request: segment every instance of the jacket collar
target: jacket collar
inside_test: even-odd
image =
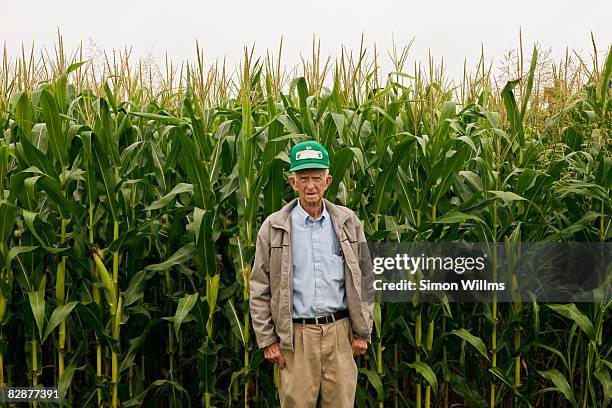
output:
[[[283,229],[289,233],[291,222],[291,212],[298,202],[298,198],[295,198],[279,210],[271,215],[270,223],[273,227]],[[324,204],[334,224],[343,225],[350,217],[350,213],[324,198]]]

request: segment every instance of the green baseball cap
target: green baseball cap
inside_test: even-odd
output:
[[[305,169],[328,169],[330,166],[329,156],[327,151],[323,145],[315,141],[304,141],[293,146],[290,152],[290,167],[289,171],[297,171]]]

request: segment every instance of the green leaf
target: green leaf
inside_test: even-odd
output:
[[[80,318],[86,323],[86,327],[92,329],[99,339],[104,340],[117,352],[119,351],[117,341],[110,336],[110,331],[104,326],[102,318],[102,312],[99,305],[94,302],[78,302],[75,308]]]
[[[467,406],[471,408],[486,408],[489,407],[477,390],[470,386],[467,382],[465,378],[451,373],[449,376],[449,381],[453,390],[462,397]]]
[[[13,228],[15,220],[15,214],[16,210],[15,205],[4,199],[0,199],[0,243],[5,241],[11,236],[13,232]]]
[[[198,251],[202,259],[202,270],[204,271],[204,275],[209,276],[215,274],[217,265],[217,261],[215,251],[215,242],[216,238],[214,234],[214,223],[215,213],[210,210],[202,210],[197,207],[194,210],[194,219],[197,227],[196,234],[198,242]]]
[[[552,381],[555,386],[554,389],[562,393],[567,400],[575,407],[577,406],[574,394],[567,380],[557,369],[551,369],[546,371],[537,371],[541,376]]]
[[[172,401],[183,400],[173,393],[175,389],[186,396],[188,402],[186,406],[192,406],[190,396],[186,389],[177,382],[163,379],[165,380],[157,380],[152,383],[141,393],[128,400],[121,403],[121,407],[140,407],[144,405],[143,402],[149,392],[157,388],[160,389],[155,391],[155,398],[161,398],[161,396],[173,392]]]
[[[224,309],[224,313],[230,322],[231,327],[235,337],[239,339],[243,345],[245,344],[244,329],[242,323],[241,316],[239,316],[234,304],[231,299],[228,299]]]
[[[47,338],[60,323],[65,320],[74,308],[78,302],[76,301],[72,301],[64,305],[58,306],[53,312],[46,327],[45,332],[42,338],[43,343]]]
[[[57,207],[57,209],[62,217],[66,219],[72,218],[79,221],[84,213],[81,207],[77,206],[76,201],[67,199],[62,190],[62,187],[59,181],[50,176],[45,174],[43,177],[35,177],[34,182]],[[33,170],[38,170],[29,168]]]
[[[170,269],[171,267],[185,262],[192,258],[195,253],[195,247],[193,242],[190,242],[178,250],[165,261],[161,263],[149,265],[145,267],[145,270],[164,271]]]
[[[600,87],[600,105],[602,109],[606,109],[606,101],[608,101],[608,98],[610,86],[610,79],[612,75],[612,45],[608,47],[608,48],[605,66],[602,73]]]
[[[303,109],[307,107],[306,102],[306,100],[309,94],[306,81],[304,77],[300,77],[296,79],[296,83],[298,92],[299,100],[299,105],[301,109]]]
[[[391,163],[380,172],[376,178],[375,183],[375,198],[373,204],[372,211],[376,214],[381,214],[381,210],[388,207],[391,191],[398,169],[398,165],[402,159],[406,158],[416,138],[412,135],[405,135],[403,140],[398,144],[395,147],[392,158]]]
[[[211,316],[215,312],[220,279],[220,274],[216,274],[209,278],[207,289],[207,299],[209,306],[209,312]]]
[[[467,214],[457,211],[452,211],[432,222],[433,223],[445,224],[462,223],[471,220],[484,224],[484,221],[475,215]]]
[[[59,182],[59,178],[53,164],[47,156],[37,148],[28,140],[22,138],[17,146],[17,150],[19,153],[20,159],[30,167],[36,167],[41,173],[46,174]]]
[[[144,112],[130,112],[131,115],[142,118],[157,121],[164,123],[180,126],[184,122],[180,119],[172,116],[162,115]]]
[[[157,181],[162,192],[167,191],[167,185],[166,180],[164,175],[164,171],[165,163],[162,163],[162,155],[160,147],[157,143],[150,142],[149,145],[150,156],[154,164],[154,170],[156,177]]]
[[[519,81],[517,79],[512,81],[508,81],[503,89],[501,94],[506,110],[512,133],[517,136],[520,144],[522,147],[524,144],[524,133],[522,119],[517,105],[513,91]]]
[[[598,370],[594,372],[594,375],[598,380],[601,384],[603,388],[604,402],[603,406],[608,407],[612,399],[612,382],[608,371],[605,366],[602,365]]]
[[[591,226],[595,220],[601,216],[600,214],[594,211],[588,211],[583,215],[581,219],[569,226],[549,237],[549,240],[552,242],[559,239],[571,236],[582,230]]]
[[[9,150],[8,146],[4,142],[0,142],[0,190],[1,194],[0,195],[0,199],[4,199],[4,189],[8,170]]]
[[[285,183],[283,172],[285,164],[280,158],[274,158],[269,165],[269,174],[267,178],[267,182],[264,187],[263,191],[264,209],[264,214],[268,215],[279,210],[282,206],[284,193]]]
[[[78,371],[83,370],[88,366],[85,365],[78,367],[76,365],[78,361],[82,358],[82,352],[84,348],[85,341],[89,341],[86,338],[79,343],[77,350],[71,360],[69,366],[65,368],[59,380],[58,385],[58,391],[60,399],[64,399],[67,393],[73,378],[75,372]]]
[[[192,103],[189,98],[184,98],[183,104],[184,112],[186,113],[190,120],[191,133],[193,138],[197,144],[201,153],[205,157],[210,157],[213,148],[210,140],[210,136],[204,131],[203,124],[200,118],[197,117]]]
[[[9,268],[13,259],[19,255],[25,253],[30,252],[40,247],[36,246],[15,246],[10,249],[6,259],[6,267]]]
[[[91,131],[85,132],[79,134],[83,144],[83,149],[82,153],[84,157],[86,183],[87,190],[87,194],[88,202],[92,204],[96,202],[98,193],[96,187],[95,176],[94,157],[92,143],[92,132]]]
[[[147,339],[151,329],[158,324],[163,321],[160,319],[154,319],[149,321],[146,327],[138,337],[132,338],[129,342],[129,347],[127,352],[122,360],[120,365],[119,372],[121,373],[133,365],[135,359],[138,351],[140,350]]]
[[[117,107],[117,102],[108,84],[108,79],[111,79],[107,77],[103,87],[105,95],[114,112],[116,113],[118,112]]]
[[[482,190],[482,183],[481,179],[479,175],[471,171],[467,170],[463,171],[459,171],[458,175],[463,177],[477,190]]]
[[[596,337],[596,332],[594,327],[591,321],[581,312],[578,309],[574,303],[569,304],[549,304],[546,306],[554,311],[564,317],[572,320],[579,326],[589,339],[594,341]]]
[[[187,168],[188,178],[192,182],[194,191],[194,200],[197,207],[209,210],[213,208],[214,196],[214,192],[211,188],[210,183],[210,178],[203,161],[199,159],[196,155],[197,150],[195,145],[184,133],[181,129],[175,128],[175,134],[177,134],[181,145],[181,156]]]
[[[202,230],[202,222],[203,222],[206,211],[201,208],[197,207],[194,208],[194,213],[193,217],[194,223],[195,244],[197,247],[199,243]],[[206,233],[206,231],[203,232]]]
[[[35,219],[37,215],[37,213],[27,210],[24,209],[22,212],[22,215],[27,226],[30,231],[33,235],[39,242],[42,246],[47,246],[48,244],[41,237],[36,230],[34,224]]]
[[[504,203],[507,207],[513,201],[525,201],[527,200],[523,197],[515,193],[508,191],[499,191],[491,190],[490,193],[492,193],[503,200]]]
[[[347,147],[353,151],[355,158],[356,161],[360,168],[364,174],[366,170],[366,166],[362,150],[360,148],[356,147]]]
[[[347,169],[349,168],[352,163],[354,156],[354,151],[348,147],[344,147],[335,152],[331,165],[330,174],[332,177],[332,182],[326,193],[326,198],[334,203],[340,183],[342,182]]]
[[[38,290],[28,292],[28,295],[31,308],[33,314],[35,319],[39,335],[39,339],[42,339],[43,335],[43,329],[45,317],[45,304],[44,297],[46,282],[46,276],[43,276]]]
[[[467,136],[460,136],[455,139],[458,140],[459,140],[467,144],[472,150],[476,155],[478,152],[478,150],[475,144],[471,138]]]
[[[542,348],[556,355],[559,359],[565,368],[569,370],[569,366],[567,362],[567,360],[563,353],[559,350],[555,348],[542,343],[536,343],[538,342],[534,343],[534,347],[537,347]]]
[[[415,362],[407,365],[416,370],[432,387],[435,395],[438,391],[438,384],[437,379],[433,371],[430,366],[423,362]]]
[[[198,362],[198,371],[200,380],[205,384],[206,389],[213,390],[217,379],[216,372],[218,360],[217,354],[219,349],[223,345],[216,345],[212,344],[212,340],[209,336],[204,338],[202,346],[198,350],[197,358]],[[240,371],[233,373],[235,374],[243,370],[248,370],[248,367],[243,367]],[[236,378],[232,375],[232,381]]]
[[[359,373],[365,374],[370,383],[375,389],[377,393],[377,399],[382,402],[384,395],[383,387],[381,380],[379,376],[375,371],[364,368],[360,368]]]
[[[520,116],[521,121],[524,121],[526,110],[527,112],[528,101],[530,97],[532,92],[534,76],[537,63],[538,56],[537,47],[534,45],[527,81],[527,85],[525,90],[525,94],[523,98],[521,109]]]
[[[454,330],[448,333],[457,336],[470,343],[484,358],[489,359],[486,348],[483,341],[478,337],[473,335],[463,328],[458,330]]]
[[[10,105],[10,109],[14,114],[15,120],[27,139],[31,141],[32,137],[31,133],[32,131],[32,112],[31,108],[32,106],[29,99],[28,92],[16,92],[11,98]]]
[[[120,213],[120,208],[117,201],[116,190],[115,169],[112,165],[109,159],[109,154],[107,146],[104,145],[104,140],[100,137],[96,137],[94,140],[94,151],[96,170],[101,179],[106,195],[105,203],[112,215],[113,221],[120,221],[119,217]]]
[[[146,269],[138,272],[131,278],[127,288],[125,292],[125,300],[122,306],[125,308],[143,299],[145,282],[148,278]]]
[[[540,331],[540,308],[537,302],[536,295],[532,291],[528,291],[529,296],[531,300],[533,313],[532,312],[533,326],[533,333],[534,339],[538,340]]]
[[[499,379],[512,391],[514,395],[522,400],[530,407],[532,407],[531,403],[518,391],[508,376],[498,367],[489,368],[489,372]]]
[[[174,329],[177,340],[179,337],[179,333],[180,327],[184,319],[194,306],[198,298],[198,292],[185,296],[179,300],[177,309],[174,318]]]
[[[178,194],[185,193],[193,193],[193,185],[185,183],[178,183],[170,192],[160,199],[155,201],[149,206],[144,209],[147,210],[155,210],[167,206]]]
[[[42,109],[43,116],[47,125],[48,134],[48,138],[51,146],[51,150],[55,159],[60,165],[63,170],[67,166],[67,158],[68,146],[65,145],[65,141],[66,137],[64,133],[61,116],[60,116],[58,107],[54,97],[47,89],[43,89],[40,96],[40,105]]]
[[[68,94],[69,90],[68,79],[68,75],[73,71],[77,69],[82,65],[86,63],[86,61],[82,61],[70,65],[65,72],[58,76],[54,83],[52,87],[56,96],[57,100],[58,107],[60,114],[65,113],[68,107]]]

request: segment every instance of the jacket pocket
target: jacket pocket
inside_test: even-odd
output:
[[[281,269],[282,261],[282,255],[283,249],[282,245],[277,247],[271,247],[270,252],[270,261],[269,266],[270,282],[271,288],[274,283],[278,284]]]
[[[357,238],[355,229],[353,228],[348,227],[345,225],[343,229],[344,233],[342,239],[343,240],[347,240],[351,243],[357,242]]]

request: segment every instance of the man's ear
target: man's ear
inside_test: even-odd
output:
[[[328,188],[331,185],[333,178],[331,175],[327,175],[326,180],[326,184]]]
[[[294,190],[295,191],[297,191],[296,180],[296,178],[294,174],[290,174],[288,177],[288,181],[291,186]]]

